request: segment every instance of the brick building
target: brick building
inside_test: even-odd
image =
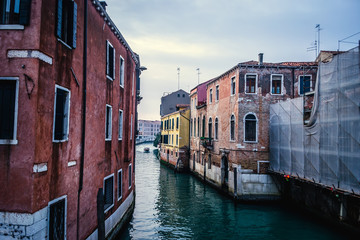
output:
[[[269,161],[269,104],[281,101],[311,92],[315,85],[317,69],[317,64],[313,62],[297,62],[267,63],[263,62],[263,55],[259,53],[259,61],[252,61],[240,63],[220,76],[200,85],[191,91],[191,105],[192,130],[190,152],[191,156],[190,163],[191,169],[205,179],[214,184],[241,197],[246,198],[246,195],[256,195],[260,198],[267,192],[275,194],[275,189],[269,185],[258,191],[249,190],[253,186],[249,186],[241,181],[247,181],[245,174],[261,174],[266,172]],[[198,95],[204,85],[206,85],[206,101],[200,104]],[[264,187],[269,180],[263,176],[257,178],[253,185],[260,184]],[[195,135],[195,124],[197,129]],[[200,130],[201,134],[196,133]],[[255,179],[254,175],[250,178]]]
[[[0,140],[0,238],[7,237],[43,239],[94,239],[104,232],[109,238],[130,215],[134,205],[134,179],[135,137],[138,99],[141,100],[139,89],[141,68],[138,55],[134,53],[107,13],[105,2],[72,0],[11,0],[3,1],[0,7]],[[98,227],[98,221],[104,221],[105,228]]]

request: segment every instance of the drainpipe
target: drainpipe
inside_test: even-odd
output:
[[[77,239],[80,239],[79,235],[80,223],[80,196],[83,186],[84,161],[85,149],[85,140],[86,118],[86,103],[87,69],[87,40],[88,8],[88,2],[89,1],[85,0],[83,1],[84,7],[84,22],[83,55],[83,91],[82,116],[82,124],[81,129],[82,127],[81,146],[80,168],[79,181],[78,195],[77,212]]]

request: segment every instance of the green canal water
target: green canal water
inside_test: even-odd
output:
[[[152,152],[154,148],[149,144],[137,145],[135,173],[136,177],[136,198],[134,214],[132,219],[118,239],[244,239],[282,239],[286,240],[319,239],[329,240],[334,239],[346,239],[350,237],[344,235],[335,228],[329,226],[315,218],[279,204],[242,204],[236,203],[228,197],[222,195],[217,191],[188,174],[175,174],[173,170],[161,165]],[[150,153],[143,153],[143,147],[150,147]]]

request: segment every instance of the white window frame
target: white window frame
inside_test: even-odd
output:
[[[119,77],[119,81],[120,87],[124,88],[124,84],[125,70],[125,62],[124,58],[120,55],[120,61],[119,59],[120,64]]]
[[[116,52],[114,47],[110,42],[108,39],[106,42],[107,43],[106,48],[106,78],[112,81],[115,80],[116,73],[115,72],[116,66],[115,68],[116,64]],[[111,46],[114,52],[113,55],[113,75],[114,75],[113,77],[108,75],[109,61],[110,60],[109,57],[109,46]]]
[[[254,73],[246,73],[245,76],[244,90],[245,94],[252,95],[254,95],[258,93],[257,90],[258,92],[258,74]],[[255,83],[255,91],[254,93],[246,92],[247,79],[247,75],[248,76],[250,75],[254,75],[256,76]]]
[[[112,106],[108,104],[106,104],[105,115],[105,141],[111,141],[112,137]],[[108,122],[107,115],[107,111],[108,107],[110,110],[110,115],[109,126],[108,126],[107,126]],[[109,133],[109,136],[106,136],[106,131],[107,127],[110,128],[108,129]]]
[[[132,185],[132,174],[133,176],[132,171],[132,165],[130,162],[128,169],[128,177],[129,183],[128,181],[129,187],[128,189],[131,189]]]
[[[215,102],[218,102],[220,97],[220,86],[218,85],[216,85],[215,90]]]
[[[120,140],[121,142],[123,135],[123,110],[119,109],[119,119],[118,134],[118,140]]]
[[[230,86],[230,92],[231,90],[230,94],[231,96],[235,96],[236,94],[236,75],[235,75],[231,77]],[[234,89],[233,86],[233,80],[235,84],[234,85]]]
[[[0,145],[5,144],[11,145],[15,145],[18,144],[17,135],[17,127],[18,109],[18,103],[19,85],[19,78],[17,77],[0,77],[0,81],[3,80],[17,81],[16,82],[15,95],[14,114],[14,122],[13,139],[0,139]]]
[[[243,137],[244,137],[243,141],[246,143],[258,143],[258,119],[257,115],[253,112],[249,112],[245,114],[243,118],[243,126],[244,132],[243,130],[244,134]],[[246,141],[246,127],[245,129],[246,120],[245,120],[247,115],[251,115],[250,114],[254,115],[256,119],[256,140],[254,141]]]
[[[209,94],[209,103],[212,103],[213,91],[212,87],[211,89],[210,87]]]
[[[103,195],[105,199],[105,180],[106,180],[112,177],[113,179],[113,184],[112,188],[113,192],[113,196],[112,203],[108,208],[104,209],[104,213],[108,212],[114,205],[114,184],[115,186],[114,182],[115,178],[114,177],[114,173],[111,174],[107,176],[103,179]]]
[[[119,169],[117,175],[118,179],[117,184],[118,185],[117,192],[117,199],[119,202],[122,198],[122,190],[123,180],[122,173],[122,169]],[[119,186],[119,179],[121,179],[121,186]],[[121,193],[120,195],[119,197],[119,193]]]
[[[273,95],[283,95],[283,85],[284,75],[282,74],[271,74],[270,85],[270,94]],[[272,88],[273,76],[281,76],[281,83],[280,90],[280,94],[272,93]]]
[[[310,85],[311,83],[310,88],[310,92],[314,90],[313,89],[311,82],[312,84],[312,76],[311,74],[307,74],[305,75],[299,75],[298,78],[298,92],[299,96],[303,96],[305,94],[305,90],[303,88],[303,92],[301,95],[300,90],[300,88],[304,87],[302,86],[300,86],[300,78],[303,77],[310,77],[310,83],[311,81]],[[304,79],[303,81],[303,85],[304,85]]]
[[[69,131],[70,125],[69,127],[70,115],[70,109],[71,103],[70,105],[71,99],[71,92],[69,89],[62,87],[58,85],[55,85],[55,91],[54,104],[53,127],[53,131],[52,138],[53,142],[65,142],[69,140]],[[55,127],[56,109],[56,95],[57,89],[59,89],[68,92],[68,96],[66,105],[65,108],[67,105],[67,110],[68,114],[67,115],[67,119],[63,122],[66,123],[66,133],[65,131],[66,137],[63,139],[59,140],[55,140]]]
[[[64,195],[60,197],[53,200],[49,202],[48,203],[47,220],[47,228],[48,234],[50,231],[50,206],[55,203],[64,199],[65,199],[65,206],[64,223],[64,239],[66,239],[66,233],[67,227],[66,229],[67,223],[66,224],[67,216],[67,195]]]
[[[230,130],[229,136],[230,142],[235,142],[236,140],[236,118],[234,113],[233,112],[230,116],[229,127],[230,127],[229,131]],[[231,119],[233,115],[234,117],[234,139],[231,139]]]

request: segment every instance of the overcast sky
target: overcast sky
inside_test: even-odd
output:
[[[159,112],[160,100],[164,92],[172,92],[178,90],[178,66],[180,70],[180,88],[188,92],[198,84],[198,75],[196,69],[200,67],[200,83],[220,75],[240,62],[257,59],[260,52],[264,53],[264,62],[303,61],[313,61],[315,57],[315,51],[308,52],[307,48],[311,47],[317,36],[315,26],[319,23],[322,29],[320,33],[320,50],[338,50],[338,41],[356,33],[360,32],[360,0],[354,0],[207,0],[106,0],[108,13],[131,47],[133,51],[140,55],[141,65],[146,66],[148,70],[144,71],[141,76],[141,95],[143,99],[138,109],[139,119],[160,120]],[[347,50],[356,46],[355,44],[343,43],[340,50]],[[359,34],[347,41],[356,42],[360,39]]]

